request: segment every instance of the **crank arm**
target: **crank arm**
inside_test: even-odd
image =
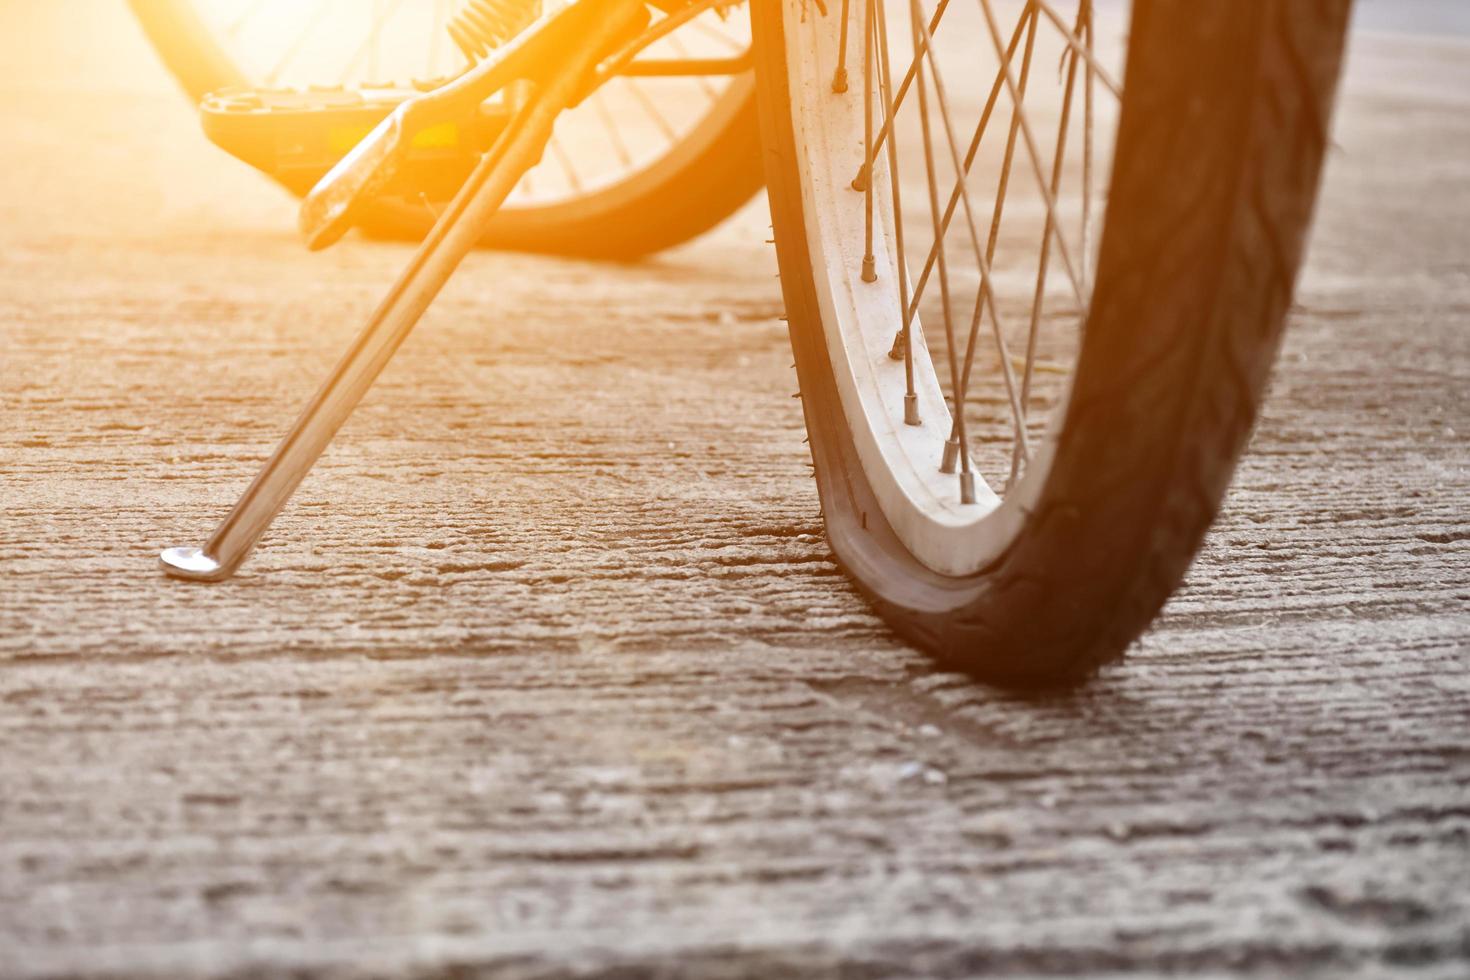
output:
[[[299,213],[299,228],[310,250],[320,250],[336,242],[356,223],[361,205],[375,197],[395,176],[417,133],[438,124],[461,120],[474,113],[481,104],[513,82],[529,81],[543,88],[550,76],[564,72],[569,52],[586,44],[587,36],[605,24],[607,5],[599,0],[579,0],[566,8],[543,15],[487,58],[447,84],[402,102],[347,154],[316,185],[303,200]],[[618,31],[606,33],[597,53],[599,57],[636,37],[648,22],[647,12],[639,5],[640,17],[620,21]],[[579,78],[589,75],[596,60],[579,72]]]
[[[172,577],[214,582],[231,576],[245,559],[466,254],[477,244],[487,223],[528,168],[538,163],[559,112],[576,99],[579,84],[609,45],[647,14],[640,0],[585,0],[577,6],[596,12],[585,19],[581,32],[557,53],[560,69],[531,91],[507,127],[458,192],[362,330],[231,511],[203,547],[172,547],[159,555],[163,570]]]

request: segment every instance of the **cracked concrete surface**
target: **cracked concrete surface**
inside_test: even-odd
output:
[[[484,253],[472,255],[236,582],[211,589],[164,581],[151,556],[212,528],[408,253],[362,240],[310,257],[294,241],[291,202],[209,147],[124,22],[115,23],[127,86],[9,72],[0,91],[0,501],[0,975],[69,975],[912,975],[1162,973],[1464,976],[1470,967],[1470,212],[1470,45],[1450,39],[1357,37],[1317,233],[1271,399],[1224,515],[1185,587],[1128,660],[1077,692],[1024,701],[941,671],[889,635],[831,563],[820,529],[760,201],[706,240],[633,268]],[[45,59],[13,33],[0,44],[18,66]]]

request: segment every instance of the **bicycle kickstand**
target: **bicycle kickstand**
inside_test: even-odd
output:
[[[170,576],[195,581],[221,581],[235,573],[441,289],[527,169],[539,162],[559,112],[575,102],[598,60],[648,20],[642,0],[581,0],[575,5],[534,24],[494,62],[483,64],[445,87],[403,104],[323,179],[303,204],[302,223],[310,245],[320,247],[345,231],[352,207],[380,187],[398,149],[408,143],[415,131],[446,111],[476,105],[510,80],[527,81],[529,90],[511,120],[447,207],[365,325],[231,511],[202,547],[174,547],[160,553],[161,568]]]

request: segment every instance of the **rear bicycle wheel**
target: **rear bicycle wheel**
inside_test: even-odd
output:
[[[1212,521],[1253,421],[1283,326],[1315,199],[1350,5],[1348,0],[1136,0],[1125,16],[1112,5],[988,0],[827,0],[825,16],[808,0],[754,0],[753,17],[768,186],[787,313],[828,537],[840,563],[896,630],[953,665],[991,680],[1026,685],[1075,680],[1123,652],[1177,587]]]
[[[485,246],[609,259],[630,259],[679,244],[715,226],[748,201],[761,187],[760,140],[752,74],[748,69],[728,74],[616,78],[560,121],[546,159],[531,171],[487,229]],[[462,0],[128,0],[134,14],[167,67],[195,101],[219,89],[342,86],[446,77],[463,64],[448,31]],[[654,61],[707,60],[714,70],[749,54],[749,29],[743,6],[709,10],[647,49]],[[420,202],[381,201],[363,222],[369,234],[418,239],[431,227],[436,214]]]

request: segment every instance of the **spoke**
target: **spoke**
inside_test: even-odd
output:
[[[889,125],[885,122],[857,174],[852,183],[855,190],[863,190],[867,180],[867,175],[878,152],[884,145],[890,129]],[[910,65],[899,87],[896,101],[893,101],[893,114],[885,113],[886,118],[892,118],[902,106],[914,77],[917,58]],[[936,30],[950,0],[940,0],[928,27],[931,34]]]
[[[601,86],[593,90],[591,101],[595,111],[599,118],[619,159],[623,166],[630,168],[633,164],[633,159],[606,104],[606,98]]]
[[[946,257],[940,234],[940,215],[933,152],[921,39],[924,30],[918,0],[909,0],[910,16],[921,127],[926,168],[926,179],[932,230],[939,241],[938,268],[947,350],[958,435],[947,443],[941,463],[941,471],[952,472],[957,458],[960,470],[962,504],[974,503],[974,479],[970,464],[964,417],[964,405],[958,401],[959,383],[959,367],[957,361]]]
[[[332,0],[320,0],[312,11],[305,26],[275,65],[265,76],[267,86],[276,85],[282,72],[299,54],[307,39],[313,32],[332,4]]]
[[[846,63],[848,44],[849,16],[849,0],[842,0],[839,30],[838,64],[835,70],[831,84],[832,91],[836,93],[846,92],[848,87],[848,80]]]
[[[583,188],[578,173],[573,165],[570,157],[566,152],[559,139],[554,135],[549,139],[549,145],[573,192],[578,194],[582,193]]]
[[[632,78],[625,77],[624,81],[636,100],[665,136],[669,143],[677,142],[678,134],[674,128],[663,115],[654,103]]]
[[[963,176],[967,177],[986,132],[1000,93],[1004,85],[1004,72],[998,70],[985,106],[973,135],[964,160]],[[931,248],[916,284],[910,306],[906,315],[910,318],[915,314],[919,300],[933,268],[937,254],[937,249]],[[1028,17],[1023,16],[1018,22],[1006,52],[1006,64],[1011,62],[1023,36],[1032,22]],[[946,233],[954,213],[959,203],[961,184],[957,182],[947,203],[941,229]]]
[[[736,52],[743,52],[748,49],[750,43],[732,37],[706,23],[704,19],[691,20],[692,26],[706,35],[720,42]]]
[[[380,81],[379,60],[382,32],[387,23],[402,7],[404,0],[374,0],[374,16],[369,35],[356,50],[344,69],[341,80],[345,85],[365,58],[368,62],[368,81]]]
[[[1049,211],[1042,237],[1037,275],[1028,330],[1021,390],[1021,428],[1025,431],[1036,347],[1045,299],[1045,290],[1050,261],[1051,225],[1054,218]],[[1079,58],[1074,51],[1070,56],[1054,154],[1050,188],[1054,197],[1059,193],[1065,157]],[[1026,453],[1018,442],[1013,448],[1008,485],[1014,484]],[[1083,28],[1087,13],[1085,2],[1079,9],[1079,28]]]
[[[751,43],[749,26],[743,32],[737,28],[732,32],[728,28],[736,26],[736,21],[732,20],[730,13],[732,7],[714,7],[714,21],[706,17],[702,23],[707,27],[705,33],[717,37],[724,43],[743,51],[748,49]]]
[[[384,0],[373,0],[374,19],[369,38],[369,66],[368,70],[369,80],[381,80],[381,33],[383,22],[389,14],[385,14]],[[395,0],[391,9],[395,9],[400,0]]]
[[[1014,162],[1014,158],[1020,122],[1020,110],[1012,112],[996,197],[993,208],[985,255],[988,262],[992,262],[997,245],[1004,214]],[[1029,22],[1025,52],[1023,57],[1019,85],[1020,98],[1024,102],[1028,87],[1033,58],[1037,19],[1034,5],[1028,5]]]
[[[889,170],[897,269],[899,282],[900,314],[903,318],[897,340],[902,349],[905,371],[904,424],[916,426],[922,424],[918,409],[913,359],[912,316],[909,305],[907,262],[905,252],[899,172],[895,139],[887,142],[887,161]],[[877,0],[876,15],[880,94],[885,110],[884,126],[891,129],[895,110],[893,102],[888,41],[886,29],[886,11],[882,0]]]
[[[677,32],[668,36],[667,40],[681,59],[689,60],[691,56],[688,48],[683,42]],[[717,93],[707,76],[697,75],[693,78],[707,98],[712,101],[717,97]]]
[[[1041,168],[1041,157],[1010,66],[1006,63],[1002,65],[1007,87],[1021,125],[1021,130],[1027,150],[1032,169],[1049,214],[1055,216],[1058,208]],[[1079,278],[1069,249],[1062,234],[1060,222],[1052,221],[1051,231],[1073,289],[1079,308],[1086,308]],[[979,0],[997,57],[1003,59],[1003,50],[1000,32],[994,14],[992,0]]]
[[[872,73],[874,56],[873,45],[875,31],[874,0],[865,0],[863,24],[864,46],[863,79],[864,138],[865,156],[869,167],[873,158],[873,102]],[[875,258],[873,252],[873,223],[874,219],[873,182],[869,179],[864,186],[865,234],[861,273],[862,281],[870,283],[876,281]]]
[[[224,28],[224,32],[228,38],[234,39],[249,21],[253,19],[266,4],[266,0],[255,0],[250,5]]]
[[[428,75],[432,77],[438,74],[439,65],[442,59],[443,40],[447,32],[446,28],[447,18],[447,6],[450,0],[434,0],[432,25],[431,25]]]
[[[959,186],[968,230],[980,273],[980,288],[969,327],[963,373],[955,387],[956,414],[952,437],[958,440],[963,448],[962,457],[968,461],[968,444],[965,436],[964,413],[968,384],[979,327],[984,311],[988,308],[994,336],[999,352],[1015,429],[1022,449],[1029,457],[1029,446],[1023,420],[1023,412],[994,294],[988,253],[982,251],[950,113],[941,71],[932,52],[932,39],[926,33],[924,40],[937,102],[953,167],[959,178]],[[947,307],[948,302],[942,252],[940,256],[941,289]],[[938,224],[937,200],[934,214],[937,233],[942,233]],[[916,22],[916,29],[924,30],[921,20]]]
[[[1096,60],[1090,44],[1080,41],[1076,34],[1068,28],[1063,20],[1046,0],[1031,0],[1058,30],[1073,53],[1085,59],[1090,69],[1110,92],[1117,98],[1121,99],[1122,93],[1121,86],[1114,80],[1109,72]],[[988,12],[988,0],[982,0],[982,5],[986,7]]]

